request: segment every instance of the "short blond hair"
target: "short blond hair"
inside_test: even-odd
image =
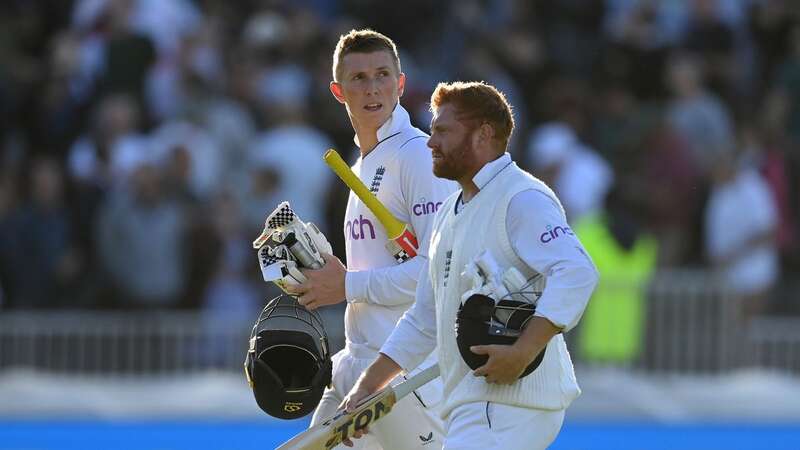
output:
[[[512,109],[504,94],[491,85],[481,82],[464,82],[458,81],[450,83],[439,83],[431,96],[431,111],[435,114],[440,107],[445,104],[451,104],[455,107],[458,120],[491,124],[494,130],[496,139],[502,144],[502,149],[506,148],[515,125]]]
[[[387,51],[391,56],[398,74],[401,72],[401,66],[396,46],[394,42],[388,37],[381,33],[370,29],[363,29],[359,30],[352,30],[346,34],[341,35],[333,53],[333,58],[332,73],[335,81],[339,80],[342,74],[338,72],[342,60],[347,54],[354,53],[371,53],[381,51]]]

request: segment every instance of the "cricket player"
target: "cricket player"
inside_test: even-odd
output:
[[[594,265],[566,221],[564,210],[555,195],[545,184],[518,167],[505,150],[514,125],[511,109],[503,95],[487,83],[440,84],[432,94],[431,107],[434,114],[429,142],[433,157],[433,171],[437,176],[457,181],[462,189],[445,200],[435,220],[426,267],[427,276],[421,276],[414,306],[403,317],[374,362],[360,378],[344,403],[348,409],[392,379],[399,371],[416,368],[435,347],[444,385],[442,412],[445,423],[445,450],[479,449],[529,450],[546,448],[558,435],[567,406],[580,392],[562,333],[576,325],[599,278]],[[534,313],[512,345],[474,345],[469,349],[472,353],[489,356],[486,364],[471,370],[460,353],[455,325],[461,302],[471,294],[471,280],[465,274],[476,257],[486,258],[487,250],[500,268],[517,270],[528,280],[539,280],[540,292]],[[546,348],[541,364],[530,374],[520,378],[521,373]]]
[[[292,293],[300,295],[299,302],[310,309],[347,301],[345,316],[346,347],[333,357],[333,386],[326,390],[313,416],[312,426],[336,412],[361,372],[378,356],[378,351],[404,312],[413,304],[418,278],[427,258],[427,249],[434,216],[441,204],[457,187],[456,183],[435,177],[431,172],[432,157],[426,145],[429,135],[411,125],[409,115],[399,102],[405,82],[395,44],[388,37],[370,30],[352,31],[340,38],[333,56],[333,81],[329,84],[333,96],[345,106],[355,132],[355,142],[361,154],[351,169],[396,218],[413,226],[420,246],[418,255],[399,265],[386,248],[387,233],[369,209],[351,192],[348,200],[344,226],[347,268],[334,256],[325,255],[326,264],[319,270],[303,270],[309,281],[293,288]],[[370,441],[364,443],[364,448],[381,448],[389,450],[442,448],[442,424],[438,412],[431,408],[441,401],[441,381],[437,379],[398,403],[391,417],[375,425]]]

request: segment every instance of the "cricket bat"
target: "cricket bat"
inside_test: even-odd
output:
[[[352,171],[338,153],[332,149],[328,149],[323,158],[328,165],[369,209],[376,217],[384,227],[389,238],[386,247],[396,260],[401,263],[416,256],[419,245],[417,238],[409,225],[398,220],[377,198]]]
[[[381,419],[390,412],[395,403],[413,391],[437,377],[439,373],[439,367],[437,363],[410,378],[392,387],[387,387],[364,399],[355,410],[349,413],[343,410],[339,411],[331,417],[301,433],[280,446],[275,450],[329,450],[339,444],[345,439],[352,437],[355,430],[360,430]]]

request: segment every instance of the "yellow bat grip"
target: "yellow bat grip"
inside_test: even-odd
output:
[[[324,155],[323,158],[329,166],[356,195],[360,199],[363,201],[385,228],[390,239],[394,239],[402,234],[405,228],[404,224],[395,218],[390,212],[375,196],[353,172],[337,152],[333,149],[328,149]]]

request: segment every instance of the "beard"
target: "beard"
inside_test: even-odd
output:
[[[472,147],[472,143],[470,138],[470,134],[465,134],[461,141],[445,152],[439,152],[442,156],[437,164],[434,160],[433,168],[433,172],[436,177],[456,181],[460,179],[465,174],[467,165],[465,164],[467,155],[471,153]]]

